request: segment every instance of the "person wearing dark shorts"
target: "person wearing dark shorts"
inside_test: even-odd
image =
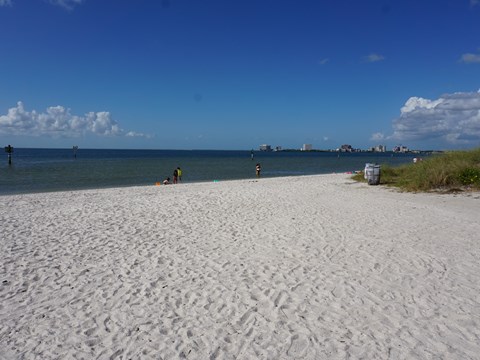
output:
[[[173,173],[173,184],[177,184],[178,180],[178,171],[176,168]]]

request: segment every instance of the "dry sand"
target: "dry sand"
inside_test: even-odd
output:
[[[347,174],[332,175],[236,181],[5,196],[0,197],[1,260],[0,297],[0,357],[11,359],[363,359],[480,359],[480,193],[457,195],[409,194],[353,182]]]

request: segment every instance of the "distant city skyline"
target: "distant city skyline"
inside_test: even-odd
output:
[[[0,61],[0,145],[17,147],[88,148],[149,149],[258,149],[260,144],[300,149],[303,144],[312,144],[314,149],[336,149],[344,143],[363,150],[383,144],[389,149],[400,144],[412,149],[460,149],[480,147],[480,2],[472,0],[402,1],[387,0],[328,2],[313,1],[223,0],[102,1],[84,0],[0,0],[0,42],[3,46]]]

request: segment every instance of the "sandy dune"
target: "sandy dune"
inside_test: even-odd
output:
[[[4,196],[0,197],[1,260],[0,295],[0,358],[11,359],[294,359],[480,359],[480,194],[445,195],[400,193],[384,188],[355,183],[345,174],[332,175],[252,180]]]

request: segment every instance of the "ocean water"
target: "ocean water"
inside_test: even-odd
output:
[[[158,181],[163,181],[167,176],[173,179],[173,170],[178,166],[182,168],[184,183],[255,178],[255,163],[260,163],[262,167],[262,177],[296,176],[356,171],[364,168],[366,163],[388,164],[394,166],[410,162],[417,155],[411,154],[367,153],[295,152],[255,152],[253,161],[250,151],[178,150],[113,150],[79,149],[75,159],[72,149],[37,149],[15,148],[12,158],[12,165],[8,165],[7,153],[0,160],[0,195],[39,192],[148,185],[153,185]]]

